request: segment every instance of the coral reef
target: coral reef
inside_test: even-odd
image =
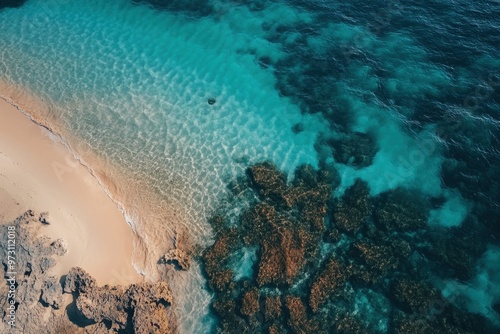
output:
[[[319,171],[308,165],[298,167],[291,181],[288,176],[271,163],[264,162],[249,167],[246,173],[248,180],[240,180],[238,192],[232,194],[248,196],[250,204],[237,218],[233,216],[226,218],[220,213],[210,220],[215,232],[215,242],[202,253],[201,260],[209,286],[215,293],[212,308],[218,319],[218,328],[221,333],[245,332],[254,333],[415,333],[475,333],[488,327],[484,318],[464,312],[447,302],[444,310],[437,315],[432,307],[441,297],[437,291],[425,282],[428,278],[429,261],[415,251],[430,252],[425,242],[427,226],[426,222],[431,206],[417,194],[412,194],[406,190],[396,189],[372,198],[367,182],[356,180],[339,199],[332,196],[338,181],[338,174],[322,163]],[[451,254],[452,246],[440,247],[443,252],[439,258],[456,267],[465,254]],[[249,262],[242,249],[256,249],[256,258]],[[446,243],[444,236],[433,233],[432,244]],[[242,267],[252,267],[246,275],[238,274]],[[245,186],[254,192],[249,194]]]

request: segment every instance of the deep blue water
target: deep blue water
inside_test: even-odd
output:
[[[500,1],[492,1],[274,1],[196,1],[126,0],[98,1],[31,0],[24,1],[0,1],[0,80],[43,99],[51,107],[39,117],[56,122],[77,152],[91,161],[94,156],[120,168],[134,180],[140,179],[155,191],[154,201],[178,208],[180,218],[172,219],[167,209],[158,221],[147,218],[134,197],[125,195],[143,186],[116,177],[122,204],[143,238],[152,241],[150,260],[163,251],[158,243],[179,223],[205,242],[210,234],[206,220],[227,193],[227,183],[237,178],[252,163],[270,159],[289,174],[301,163],[339,170],[342,183],[332,196],[339,196],[360,177],[368,183],[372,197],[398,187],[408,189],[434,203],[428,219],[428,233],[448,240],[463,235],[478,235],[481,245],[472,256],[474,265],[466,272],[439,270],[439,264],[428,267],[432,283],[446,295],[461,291],[455,302],[462,309],[486,316],[493,324],[500,325],[500,141]],[[178,311],[184,316],[184,332],[203,332],[209,325],[207,294],[186,291]],[[364,161],[356,160],[356,149],[344,149],[359,144],[370,152]],[[206,103],[211,96],[218,100],[212,107]],[[196,271],[194,282],[204,281],[201,274]]]

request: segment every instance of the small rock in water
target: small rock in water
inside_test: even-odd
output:
[[[216,99],[214,98],[209,98],[208,100],[208,104],[211,105],[215,104],[216,103]]]
[[[188,255],[183,251],[179,249],[172,249],[164,255],[164,259],[166,263],[171,263],[176,264],[179,269],[184,270],[188,270],[190,267],[190,260]]]
[[[48,225],[50,224],[49,217],[49,213],[47,212],[42,212],[40,215],[39,220],[42,224],[46,224]]]
[[[296,124],[292,127],[292,131],[296,134],[300,133],[304,131],[304,127],[302,123],[298,123]]]

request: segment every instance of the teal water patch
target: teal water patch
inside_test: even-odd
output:
[[[431,210],[430,215],[429,221],[431,225],[437,225],[447,227],[455,227],[460,226],[467,216],[470,210],[471,204],[466,202],[458,193],[447,190],[444,193],[446,201],[440,208]]]
[[[253,267],[257,259],[257,248],[243,247],[233,254],[229,260],[229,264],[234,273],[234,278],[236,282],[244,278],[251,278],[253,274]]]
[[[473,313],[481,314],[490,319],[495,326],[500,326],[500,314],[493,308],[500,302],[500,268],[498,265],[500,262],[500,248],[493,246],[489,246],[487,251],[483,255],[478,263],[476,276],[470,282],[450,281],[446,281],[443,290],[443,296],[455,304]]]
[[[211,231],[205,219],[217,207],[227,191],[226,184],[244,171],[249,164],[264,160],[273,160],[281,169],[292,172],[299,164],[319,165],[314,145],[317,134],[326,128],[319,117],[302,115],[298,107],[276,92],[273,73],[259,65],[258,58],[280,59],[283,54],[279,46],[264,39],[263,22],[273,22],[279,16],[275,10],[268,11],[269,18],[264,18],[243,8],[237,8],[221,17],[205,17],[193,20],[185,16],[132,4],[129,0],[99,1],[30,0],[22,8],[0,11],[0,78],[9,83],[26,88],[49,104],[51,113],[86,146],[106,160],[125,168],[133,179],[146,180],[166,201],[166,211],[171,203],[181,206],[186,218],[174,223],[183,224],[195,241],[206,241]],[[181,290],[176,298],[177,312],[181,315],[183,332],[205,332],[209,317],[208,310],[209,296],[203,289],[203,277],[195,271],[188,289]],[[168,219],[141,221],[135,203],[126,204],[127,217],[137,221],[139,234],[148,244],[151,260],[154,265],[163,250],[162,230],[173,230]],[[138,189],[127,189],[128,183],[119,183],[122,191],[134,192]],[[299,122],[304,130],[297,134],[291,128]],[[214,105],[207,102],[212,98],[216,99]]]
[[[184,203],[194,202],[197,206],[191,210],[196,224],[208,212],[215,208],[228,180],[244,170],[245,165],[236,161],[244,161],[248,164],[270,158],[284,170],[291,171],[302,162],[317,166],[317,157],[313,146],[317,133],[324,127],[317,117],[301,115],[299,109],[276,92],[274,75],[257,64],[255,53],[277,60],[281,54],[279,47],[262,38],[262,19],[243,9],[234,10],[246,20],[238,20],[230,15],[227,20],[204,18],[194,21],[182,16],[157,11],[121,0],[104,3],[97,1],[46,2],[33,0],[21,8],[2,12],[3,35],[0,41],[3,79],[27,88],[55,106],[52,112],[90,147],[154,185],[165,197],[174,197]],[[292,126],[300,122],[305,130],[294,134]],[[214,106],[207,103],[209,98],[216,98]]]

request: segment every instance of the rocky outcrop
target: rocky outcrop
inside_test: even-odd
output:
[[[42,212],[39,217],[39,221],[43,224],[49,225],[50,223],[49,217],[49,213],[47,212]]]
[[[133,284],[126,288],[119,286],[114,287],[108,286],[100,287],[96,286],[95,280],[81,268],[72,268],[66,277],[64,292],[76,295],[76,307],[84,317],[97,323],[104,322],[111,323],[111,329],[117,332],[124,330],[129,326],[134,329],[134,333],[171,333],[171,328],[169,320],[169,314],[167,308],[172,304],[172,294],[166,282]]]
[[[58,280],[55,276],[51,276],[46,278],[44,282],[42,287],[40,300],[44,303],[56,309],[60,308],[62,304],[62,290]]]
[[[66,254],[66,243],[60,239],[53,241],[39,235],[44,224],[36,213],[30,210],[8,225],[0,225],[1,235],[6,239],[1,242],[7,246],[8,231],[14,230],[16,243],[16,297],[16,333],[65,334],[93,334],[116,333],[124,331],[132,331],[140,334],[153,333],[162,334],[175,332],[176,324],[170,306],[173,302],[171,292],[166,282],[132,284],[128,287],[110,286],[99,287],[94,279],[81,268],[72,268],[69,273],[61,278],[49,274],[49,269],[56,264],[55,256]],[[0,307],[5,310],[10,304],[7,298],[8,286],[3,284],[0,287]],[[8,326],[9,314],[4,313],[0,328],[0,332],[5,333],[9,332]],[[2,256],[4,268],[8,268],[7,255],[8,248],[2,248]],[[68,305],[64,297],[63,293],[70,294],[74,301]],[[66,308],[76,310],[71,321],[67,314]]]
[[[167,263],[171,263],[182,270],[188,270],[190,267],[190,259],[188,255],[183,251],[181,249],[175,248],[177,249],[172,249],[170,250],[164,255],[163,260]]]
[[[15,279],[15,302],[17,307],[15,317],[16,332],[23,333],[53,333],[50,328],[50,323],[46,320],[48,315],[50,319],[56,319],[61,316],[63,310],[58,310],[62,305],[62,288],[57,278],[49,275],[49,269],[54,266],[56,262],[55,257],[62,252],[52,246],[48,238],[39,236],[43,226],[39,219],[39,215],[31,209],[7,225],[0,225],[0,232],[2,239],[2,245],[8,245],[8,231],[13,232],[15,244],[9,244],[13,248],[1,247],[3,267],[9,269],[4,272],[5,279]],[[8,291],[9,287],[5,284],[0,284],[0,306],[3,310],[7,310],[9,306]],[[9,332],[8,327],[9,315],[6,311],[2,316],[2,321],[0,325],[0,332],[5,333]],[[10,269],[8,260],[9,250],[15,250],[15,261]],[[14,270],[15,274],[8,274]],[[67,325],[72,328],[72,324]]]

